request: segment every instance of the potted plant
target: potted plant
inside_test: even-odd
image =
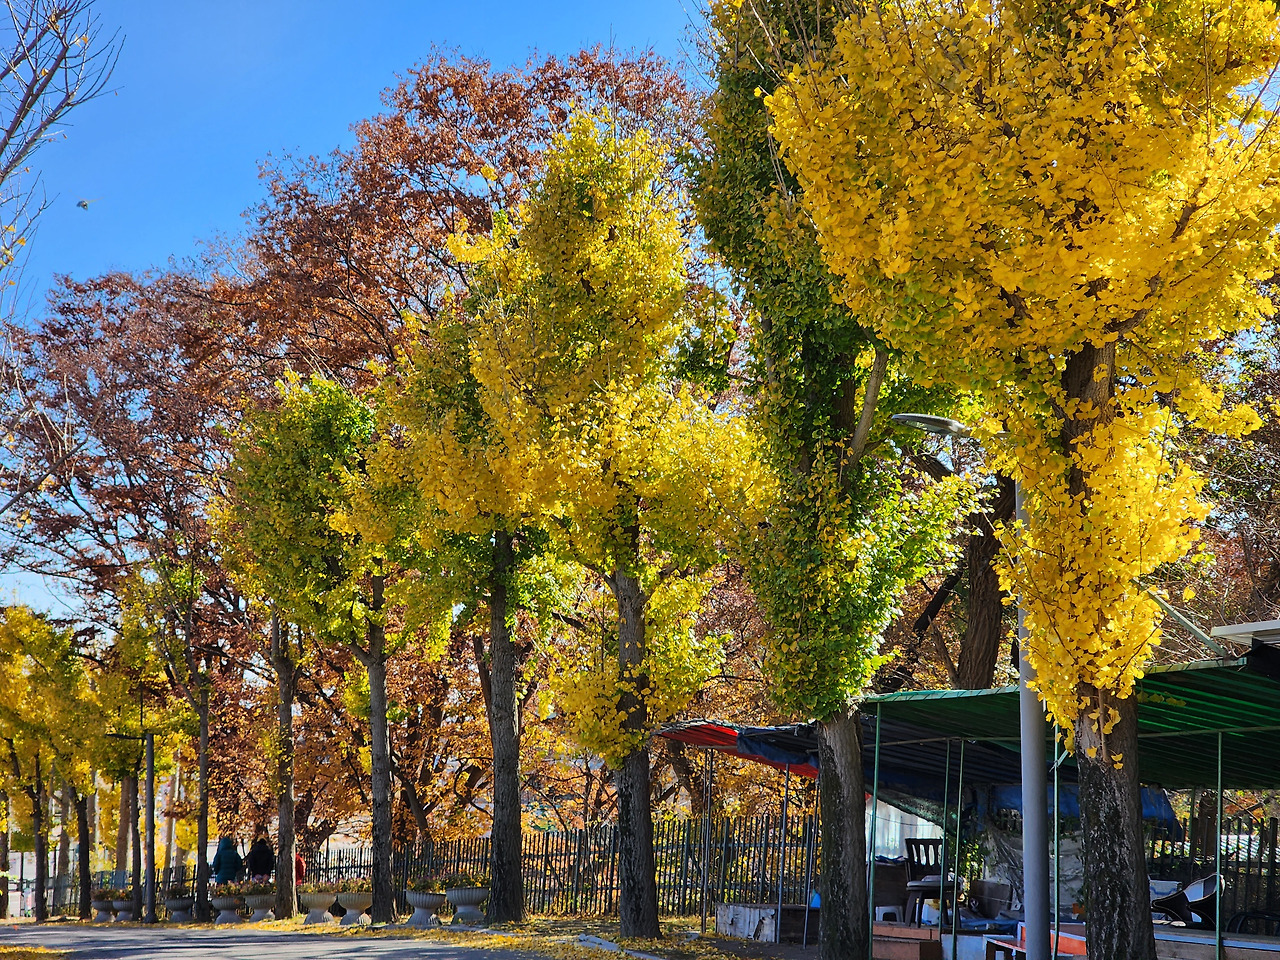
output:
[[[328,912],[328,908],[334,903],[336,890],[334,884],[310,882],[299,885],[298,892],[303,908],[308,911],[304,924],[331,923],[334,917]]]
[[[113,900],[126,898],[122,891],[110,888],[101,888],[93,890],[91,898],[91,904],[95,914],[92,922],[99,923],[110,923],[113,919]]]
[[[341,925],[367,924],[372,921],[365,915],[373,903],[372,884],[371,878],[350,878],[342,880],[337,889],[337,901],[346,911],[341,921]]]
[[[444,888],[442,882],[437,877],[420,877],[409,880],[405,892],[406,900],[414,910],[407,922],[409,926],[421,928],[439,926],[441,922],[436,914],[445,901]]]
[[[120,923],[131,922],[133,918],[133,905],[132,892],[127,889],[110,890],[112,907],[116,913],[115,922]]]
[[[247,907],[253,912],[248,922],[260,922],[274,920],[275,888],[274,883],[260,883],[246,882],[238,885],[238,892],[243,898]]]
[[[193,919],[191,913],[194,903],[194,898],[188,889],[182,886],[177,886],[170,889],[164,899],[164,907],[168,912],[170,922],[181,923],[190,923]]]
[[[241,901],[239,889],[240,885],[233,883],[225,883],[215,887],[211,893],[210,902],[213,908],[219,911],[214,921],[214,925],[239,923],[244,922],[238,911]]]
[[[452,922],[456,924],[474,924],[483,923],[484,917],[479,908],[489,897],[488,877],[483,875],[465,872],[460,872],[444,877],[442,881],[448,901],[456,908]]]

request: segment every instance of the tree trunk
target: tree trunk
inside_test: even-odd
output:
[[[1156,957],[1141,820],[1141,799],[1138,775],[1137,704],[1133,698],[1109,701],[1120,713],[1121,720],[1104,738],[1094,723],[1083,717],[1078,723],[1076,757],[1080,781],[1080,810],[1087,890],[1086,925],[1089,955],[1117,960],[1152,960]],[[1115,756],[1123,758],[1119,768],[1110,759]],[[1081,693],[1091,699],[1096,693],[1090,689]]]
[[[647,747],[642,747],[625,756],[617,776],[619,908],[620,933],[623,938],[656,938],[660,936],[656,882],[656,866],[653,845],[653,824],[650,800],[650,763]],[[628,686],[619,697],[619,708],[624,716],[623,729],[634,731],[643,729],[647,719],[646,701],[631,691],[644,689],[649,683],[642,670],[646,653],[645,622],[647,599],[636,577],[619,570],[614,572],[614,588],[618,609],[618,657],[621,677],[630,679]]]
[[[136,773],[129,778],[132,815],[130,826],[132,853],[131,860],[131,878],[133,911],[132,916],[134,922],[140,922],[143,917],[144,890],[143,885],[143,866],[142,847],[140,831],[139,777]]]
[[[128,825],[130,818],[129,800],[126,779],[122,778],[118,783],[119,791],[118,819],[114,865],[114,871],[122,877],[128,871],[129,839],[130,834]]]
[[[296,909],[295,866],[296,838],[294,828],[294,745],[293,726],[294,666],[287,636],[283,636],[278,616],[272,613],[272,663],[277,675],[278,697],[278,734],[277,769],[278,856],[276,872],[276,897],[275,914],[278,919],[292,917]]]
[[[972,535],[967,539],[966,558],[969,589],[965,635],[962,640],[957,665],[956,686],[961,689],[985,689],[991,687],[1004,635],[1004,597],[993,564],[1002,547],[992,523],[1011,520],[1014,512],[1014,483],[1007,475],[997,475],[997,492],[989,514],[974,514],[969,519],[982,535]]]
[[[850,710],[819,724],[819,796],[821,820],[822,867],[820,878],[821,909],[819,922],[820,960],[846,960],[868,956],[870,929],[867,881],[866,804],[860,721],[856,712]]]
[[[490,922],[520,921],[524,920],[524,908],[519,751],[520,745],[517,680],[517,653],[508,624],[508,585],[514,566],[511,534],[499,530],[494,536],[492,579],[490,590],[490,697],[486,703],[493,753],[493,808],[492,812],[490,897],[486,908]]]
[[[1137,707],[1134,699],[1118,700],[1086,683],[1077,691],[1083,708],[1076,721],[1074,733],[1078,772],[1085,875],[1088,953],[1109,960],[1156,960],[1143,839],[1137,760]],[[1115,342],[1097,346],[1087,344],[1067,358],[1062,377],[1063,392],[1070,398],[1086,402],[1097,414],[1088,419],[1065,418],[1060,434],[1061,447],[1070,455],[1077,443],[1086,443],[1095,427],[1110,423],[1115,417],[1113,395],[1116,372]],[[1086,502],[1090,492],[1088,472],[1074,461],[1068,476],[1068,493],[1079,502]],[[1105,736],[1089,715],[1096,710],[1105,718],[1113,707],[1121,718]]]
[[[181,759],[179,754],[175,761],[175,769],[170,779],[168,788],[166,792],[167,799],[164,817],[165,821],[165,830],[163,844],[163,871],[161,878],[164,887],[166,894],[174,878],[174,842],[175,820],[173,811],[178,799],[178,794],[181,777]]]
[[[387,706],[385,632],[381,624],[370,622],[368,629],[368,651],[365,661],[369,681],[372,785],[372,806],[373,904],[369,912],[374,923],[391,922],[394,918],[394,896],[392,876],[392,799]],[[384,580],[378,576],[373,578],[372,609],[379,612],[382,608]]]
[[[33,914],[36,922],[44,922],[48,916],[46,896],[48,865],[48,857],[45,814],[45,799],[39,753],[35,758],[35,785],[28,793],[31,801],[34,851],[34,871]]]
[[[63,779],[59,795],[59,821],[60,831],[56,857],[55,877],[64,877],[70,874],[70,823],[73,812],[73,805],[70,794],[70,785]]]
[[[89,813],[89,795],[76,795],[75,808],[77,824],[78,912],[79,919],[91,919],[91,903],[92,883],[90,858],[92,843],[91,823]]]
[[[210,919],[210,910],[208,902],[208,892],[210,869],[207,855],[209,836],[209,699],[207,685],[202,682],[200,689],[198,714],[199,728],[198,757],[198,791],[195,901],[196,919],[203,921]]]

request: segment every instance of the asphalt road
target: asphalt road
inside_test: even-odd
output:
[[[259,929],[213,929],[115,928],[104,926],[45,925],[22,924],[0,927],[0,946],[23,945],[70,951],[75,960],[200,960],[213,957],[219,960],[409,960],[522,960],[527,956],[514,952],[454,946],[445,941],[363,937],[332,937],[316,934],[290,933]]]

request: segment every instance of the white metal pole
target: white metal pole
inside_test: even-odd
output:
[[[1026,942],[1026,960],[1050,960],[1049,888],[1050,884],[1047,815],[1046,762],[1046,716],[1038,695],[1029,685],[1036,676],[1027,659],[1027,635],[1025,606],[1020,596],[1018,609],[1020,738],[1021,742],[1023,877],[1023,899]],[[1021,483],[1015,480],[1016,517],[1025,529],[1028,522]]]

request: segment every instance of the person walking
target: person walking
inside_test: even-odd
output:
[[[237,880],[240,875],[243,865],[243,861],[237,850],[234,837],[227,834],[220,835],[218,847],[212,865],[214,883],[219,885]]]
[[[265,830],[260,830],[249,851],[246,860],[247,871],[251,882],[256,883],[267,883],[275,868],[275,853],[266,835]]]

